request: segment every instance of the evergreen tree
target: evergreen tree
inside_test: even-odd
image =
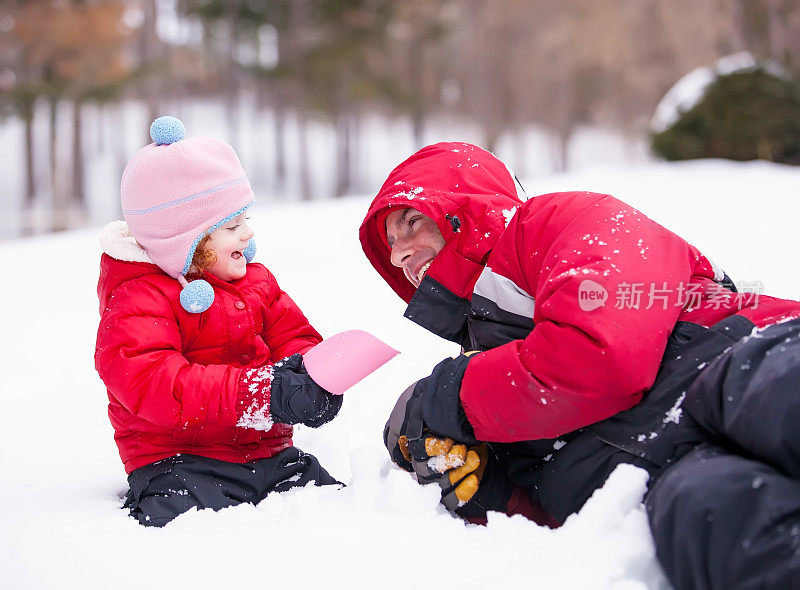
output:
[[[718,77],[696,105],[682,114],[672,126],[652,136],[652,148],[655,153],[668,160],[680,160],[702,158],[723,158],[742,161],[757,159],[800,165],[800,90],[797,83],[775,75],[763,69],[750,70]]]

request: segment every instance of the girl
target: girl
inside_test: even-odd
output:
[[[101,272],[98,287],[101,317],[95,354],[96,369],[108,389],[109,415],[130,486],[125,505],[143,525],[162,526],[191,507],[218,509],[243,502],[257,503],[269,493],[312,482],[318,485],[339,484],[313,457],[292,446],[292,423],[317,427],[335,418],[342,401],[309,379],[300,356],[322,339],[264,265],[249,263],[256,249],[244,214],[255,198],[232,147],[210,138],[184,138],[183,124],[173,117],[160,117],[150,128],[154,142],[138,151],[129,162],[122,176],[121,193],[124,220],[111,223],[101,231]]]

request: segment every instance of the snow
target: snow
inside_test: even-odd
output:
[[[268,405],[264,404],[258,393],[265,385],[265,383],[271,383],[273,378],[273,366],[266,366],[250,369],[245,372],[245,379],[249,380],[248,391],[254,398],[237,422],[236,427],[249,428],[262,431],[268,431],[273,427],[273,423]],[[275,365],[282,366],[280,362]]]
[[[518,207],[514,207],[509,209],[503,209],[502,212],[504,218],[506,228],[513,218],[516,212],[517,208]]]
[[[433,472],[440,473],[444,473],[446,470],[460,467],[464,464],[464,460],[459,456],[447,454],[440,454],[432,457],[427,461],[427,465]]]
[[[671,422],[679,424],[682,414],[682,410],[681,406],[686,396],[686,392],[684,390],[674,404],[667,412],[663,421],[664,424]]]
[[[251,217],[259,247],[258,260],[267,264],[317,328],[326,336],[348,329],[366,329],[403,353],[347,393],[338,419],[320,429],[297,428],[296,445],[313,454],[348,487],[304,488],[270,496],[259,505],[188,513],[163,529],[142,528],[119,507],[127,486],[106,413],[106,393],[92,366],[98,314],[95,290],[98,268],[98,228],[30,239],[0,242],[6,280],[0,294],[2,322],[0,393],[0,588],[24,588],[139,589],[143,586],[197,588],[289,584],[297,588],[406,588],[439,584],[461,588],[623,589],[658,590],[668,587],[655,560],[642,503],[647,474],[623,465],[578,515],[572,515],[560,530],[548,530],[520,518],[491,513],[488,527],[463,524],[438,505],[438,487],[417,485],[411,476],[390,464],[381,439],[383,425],[396,399],[409,383],[429,373],[438,361],[459,351],[402,317],[404,306],[366,262],[357,239],[357,230],[370,198],[356,197],[334,201],[272,204],[261,201]],[[800,208],[796,195],[800,170],[766,163],[701,162],[590,169],[563,175],[533,178],[523,183],[529,196],[556,190],[593,190],[617,195],[687,238],[715,258],[734,280],[760,280],[766,294],[800,298],[800,284],[791,269],[798,253],[795,228]]]

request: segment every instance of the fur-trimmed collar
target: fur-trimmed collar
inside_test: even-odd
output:
[[[101,231],[99,237],[99,243],[104,252],[113,258],[121,261],[153,263],[146,251],[141,247],[131,233],[126,222],[120,220],[111,222],[104,226]]]

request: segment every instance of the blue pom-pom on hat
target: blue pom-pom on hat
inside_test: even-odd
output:
[[[171,116],[163,116],[154,120],[150,127],[150,135],[152,140],[158,145],[168,145],[184,139],[185,135],[185,125],[178,119]]]
[[[242,252],[245,258],[248,263],[252,262],[255,256],[256,252],[256,245],[255,241],[252,237],[249,241],[248,245]]]
[[[214,300],[214,292],[212,286],[205,280],[199,279],[185,285],[180,294],[180,299],[181,305],[188,313],[201,313],[207,310],[212,304]]]

